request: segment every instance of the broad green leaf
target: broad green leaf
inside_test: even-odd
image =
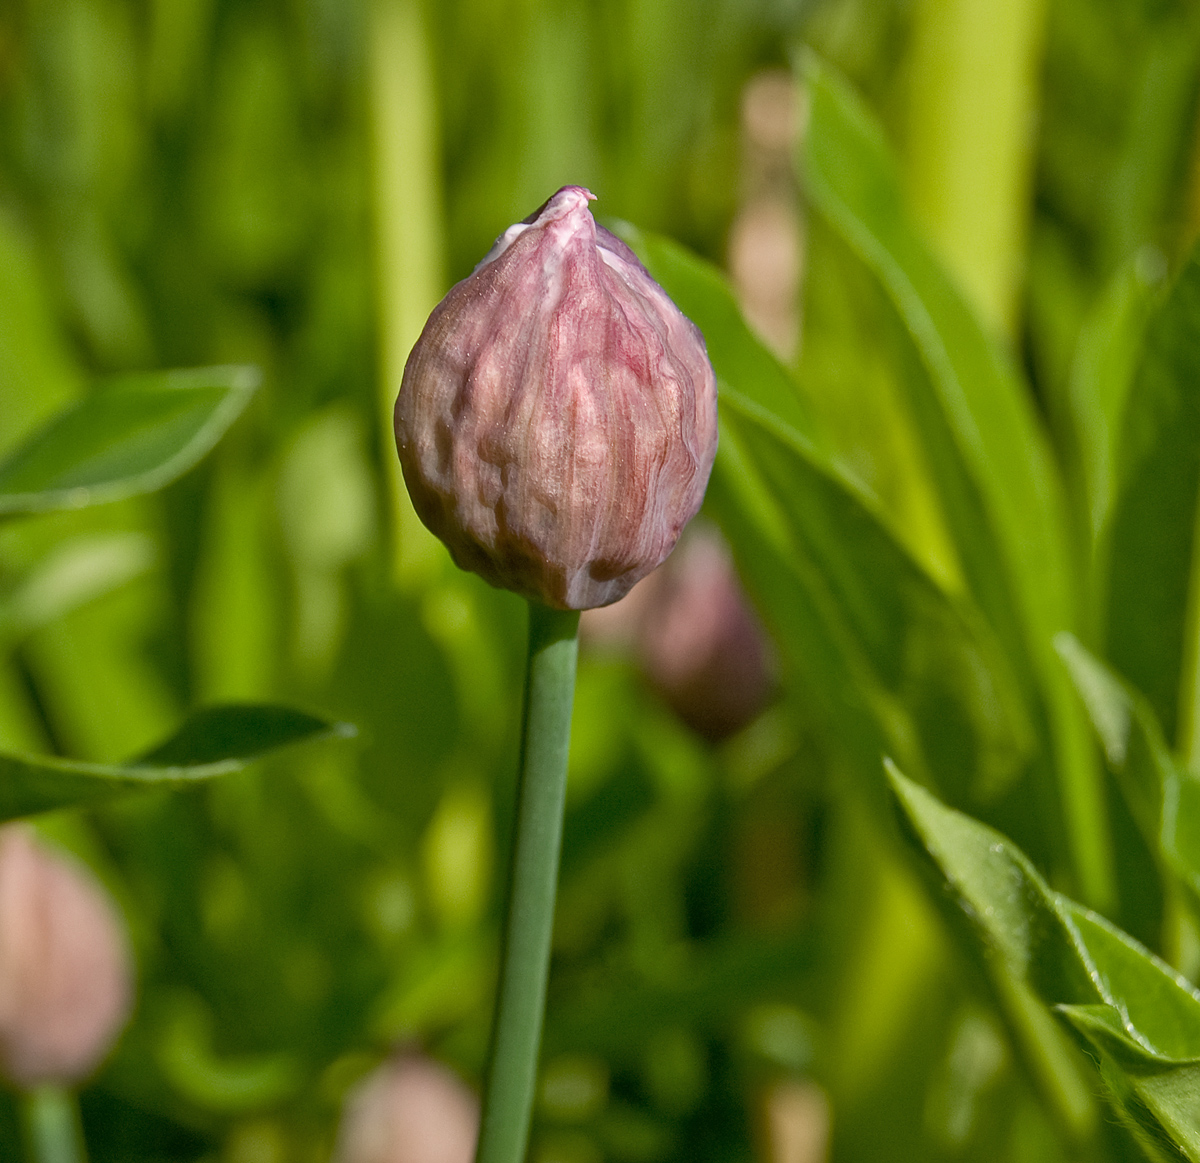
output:
[[[755,591],[790,644],[812,695],[826,705],[841,737],[865,743],[861,715],[871,714],[880,733],[939,781],[973,773],[966,799],[993,796],[1008,785],[1032,748],[1032,728],[1016,682],[989,633],[937,587],[902,547],[868,497],[829,462],[801,405],[794,380],[746,326],[728,284],[717,270],[672,243],[621,224],[617,227],[653,275],[702,330],[718,377],[723,417],[722,441],[710,501],[726,518],[723,523]],[[864,752],[863,761],[874,771],[878,754]],[[757,537],[746,529],[747,518],[759,529]],[[953,741],[945,727],[954,722]]]
[[[1154,1132],[1167,1136],[1188,1160],[1200,1161],[1200,1120],[1195,1085],[1200,1064],[1200,993],[1159,959],[1098,914],[1053,891],[1021,851],[1000,833],[943,805],[888,764],[891,786],[921,846],[933,859],[966,917],[980,949],[1010,975],[1032,987],[1045,1005],[1057,1009],[1103,1056],[1112,1101],[1124,1119],[1145,1127],[1149,1113]]]
[[[126,377],[101,387],[63,412],[0,463],[0,515],[75,508],[112,501],[160,489],[196,464],[211,449],[246,406],[257,386],[258,375],[254,368],[229,366],[162,372]]]
[[[281,747],[331,736],[351,734],[353,729],[289,708],[269,705],[233,704],[199,709],[186,720],[176,734],[145,755],[122,764],[109,765],[30,755],[0,754],[0,820],[8,820],[53,809],[97,803],[134,790],[166,786],[177,787],[240,770],[251,761]]]
[[[1176,761],[1164,739],[1162,729],[1148,700],[1117,676],[1070,635],[1060,635],[1055,644],[1068,667],[1090,715],[1111,769],[1116,775],[1132,815],[1151,850],[1159,856],[1172,876],[1184,884],[1200,903],[1200,779]]]
[[[1012,364],[1000,353],[907,218],[898,169],[877,123],[844,81],[811,55],[805,69],[811,113],[803,160],[806,189],[815,206],[876,274],[909,330],[927,370],[931,399],[914,398],[913,408],[971,591],[1016,661],[1028,660],[1042,693],[1074,865],[1085,894],[1096,902],[1113,897],[1113,879],[1103,798],[1084,723],[1065,674],[1050,645],[1055,633],[1072,628],[1077,615],[1063,489],[1030,397]]]
[[[808,684],[846,701],[852,688],[893,752],[906,755],[959,802],[987,801],[1008,790],[1032,747],[1032,729],[1016,683],[986,627],[940,589],[908,555],[864,496],[815,456],[808,445],[775,430],[755,409],[727,396],[724,405],[726,443],[746,458],[741,477],[754,472],[770,497],[775,526],[783,538],[779,551],[788,581],[771,587],[769,614],[777,624],[789,623],[798,631],[796,606],[803,603],[811,621],[802,641],[792,643],[798,666],[808,670]],[[751,564],[762,552],[741,555],[762,586],[762,570]],[[735,543],[742,535],[735,519],[727,523]]]
[[[1149,324],[1144,347],[1124,414],[1117,468],[1117,498],[1110,525],[1106,653],[1116,667],[1148,700],[1168,739],[1189,757],[1195,734],[1195,644],[1190,642],[1189,602],[1194,601],[1193,559],[1200,467],[1200,260],[1193,256]]]

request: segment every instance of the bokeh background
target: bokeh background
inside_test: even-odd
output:
[[[1026,371],[1049,430],[1062,444],[1075,340],[1119,275],[1161,284],[1200,230],[1200,8],[1183,0],[8,0],[0,9],[0,452],[110,372],[219,363],[254,363],[264,374],[256,401],[210,458],[159,496],[0,525],[0,593],[39,584],[52,596],[40,621],[0,627],[0,748],[108,761],[139,753],[203,702],[274,699],[352,721],[359,731],[187,793],[157,793],[41,821],[42,831],[89,862],[124,911],[140,979],[134,1022],[81,1099],[94,1162],[324,1163],[347,1092],[397,1046],[431,1053],[476,1086],[483,1066],[517,743],[525,629],[522,603],[456,571],[403,499],[388,421],[404,360],[429,310],[502,231],[567,182],[593,189],[596,213],[671,236],[728,271],[752,326],[790,367],[843,465],[873,493],[934,576],[945,562],[945,535],[901,395],[896,315],[848,247],[807,210],[796,164],[807,112],[794,70],[804,45],[833,61],[867,97],[900,157],[911,211],[989,329]],[[713,727],[720,710],[692,711],[619,616],[584,633],[562,879],[534,1156],[538,1163],[1065,1159],[1005,1036],[917,886],[878,801],[768,646],[760,698]],[[13,1096],[0,1096],[0,1156],[18,1157]],[[732,671],[757,647],[734,637]]]

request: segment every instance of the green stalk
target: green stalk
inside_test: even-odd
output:
[[[529,605],[529,648],[516,819],[495,1016],[476,1163],[521,1163],[525,1156],[533,1103],[547,982],[557,882],[577,652],[578,611],[555,611],[532,601]]]
[[[86,1163],[86,1154],[77,1100],[74,1092],[57,1086],[45,1085],[24,1094],[21,1099],[21,1114],[27,1154],[30,1163]]]
[[[438,115],[432,51],[421,0],[375,0],[371,7],[369,68],[377,281],[381,345],[380,430],[385,446],[383,462],[390,476],[393,576],[407,589],[426,581],[442,562],[445,553],[417,516],[403,481],[394,447],[392,413],[407,357],[429,314],[445,290],[442,269],[443,227],[439,172]]]
[[[1039,94],[1039,71],[1047,9],[1046,0],[917,0],[913,12],[908,131],[906,145],[909,193],[918,218],[976,310],[995,331],[1010,338],[1016,334],[1035,139],[1032,130]]]

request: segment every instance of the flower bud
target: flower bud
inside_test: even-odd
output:
[[[108,1051],[127,1019],[131,1001],[132,964],[123,927],[114,907],[92,877],[80,865],[41,846],[27,827],[11,825],[0,828],[0,1065],[11,1080],[26,1089],[44,1083],[71,1083],[86,1077]]]
[[[774,662],[769,641],[739,582],[728,548],[715,529],[694,527],[656,577],[657,583],[642,612],[639,650],[644,671],[671,707],[694,731],[715,742],[749,724],[765,707],[774,687]]]
[[[362,1082],[348,1097],[339,1134],[335,1163],[470,1163],[474,1156],[479,1120],[478,1100],[448,1069],[426,1058],[405,1053],[385,1062]]]
[[[593,195],[580,187],[563,187],[536,214],[506,230],[471,276],[455,286],[433,312],[407,362],[395,413],[397,447],[408,488],[420,519],[445,542],[456,562],[494,584],[556,608],[581,609],[614,603],[664,559],[701,503],[717,447],[716,383],[700,332],[678,310],[625,244],[595,223],[587,206]]]

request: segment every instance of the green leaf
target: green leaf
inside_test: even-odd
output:
[[[1148,326],[1145,345],[1123,417],[1117,470],[1118,492],[1110,529],[1106,653],[1118,670],[1148,698],[1166,737],[1190,758],[1195,745],[1196,713],[1192,705],[1196,692],[1194,627],[1189,624],[1189,604],[1194,602],[1193,554],[1200,468],[1200,257],[1192,257]]]
[[[1072,636],[1063,634],[1054,643],[1074,679],[1132,815],[1151,851],[1161,859],[1170,875],[1182,883],[1200,906],[1200,779],[1176,761],[1164,739],[1162,729],[1148,700],[1092,655]]]
[[[763,578],[763,550],[744,545],[740,558],[758,579],[754,588],[768,599],[768,616],[778,626],[788,626],[791,653],[819,698],[845,704],[851,697],[874,718],[878,735],[894,753],[903,754],[961,802],[995,800],[1021,771],[1032,742],[1032,729],[1015,680],[983,622],[942,591],[901,547],[869,500],[812,452],[811,446],[774,429],[757,410],[727,396],[723,407],[725,448],[745,458],[737,478],[757,477],[767,496],[783,579]],[[735,547],[745,540],[744,519],[725,522]],[[724,464],[716,485],[719,493],[727,476]],[[863,759],[876,772],[877,753]],[[801,602],[808,616],[799,624]]]
[[[53,809],[97,803],[130,791],[163,786],[177,787],[240,770],[250,762],[281,747],[328,737],[353,735],[353,728],[288,708],[269,705],[233,704],[199,709],[186,720],[176,734],[145,755],[123,764],[109,765],[30,755],[0,754],[0,822]]]
[[[1113,502],[1122,423],[1155,290],[1142,275],[1135,259],[1117,273],[1083,323],[1072,360],[1069,387],[1070,410],[1080,449],[1080,457],[1092,537],[1097,538],[1106,522]]]
[[[246,406],[257,387],[258,373],[254,368],[230,366],[172,371],[126,377],[104,386],[59,415],[0,464],[0,515],[38,512],[104,503],[160,489],[192,467],[212,448]]]
[[[1000,353],[906,216],[898,169],[877,123],[843,79],[811,55],[805,67],[811,113],[804,155],[804,181],[813,204],[875,273],[907,326],[928,373],[929,399],[914,396],[913,409],[971,591],[1019,666],[1030,666],[1042,693],[1074,867],[1086,897],[1099,903],[1112,899],[1114,888],[1102,787],[1092,759],[1086,727],[1065,674],[1050,645],[1055,633],[1073,628],[1076,612],[1063,489],[1030,396],[1011,363]]]
[[[1200,1125],[1195,1086],[1200,1059],[1200,993],[1145,948],[1100,916],[1052,890],[1021,851],[1000,833],[943,805],[889,764],[887,777],[921,847],[933,859],[966,917],[978,949],[1004,972],[1033,988],[1045,1006],[1053,1007],[1103,1055],[1112,1103],[1126,1121],[1145,1127],[1148,1116],[1154,1132],[1168,1137],[1189,1160],[1200,1161]]]
[[[938,588],[893,535],[872,501],[827,458],[792,377],[746,326],[730,288],[720,272],[673,243],[619,223],[616,228],[663,287],[704,333],[721,392],[723,430],[710,502],[724,516],[723,525],[755,590],[806,676],[808,690],[824,704],[841,737],[863,743],[862,761],[874,773],[878,753],[866,747],[862,715],[874,718],[879,738],[965,801],[994,795],[1007,786],[1030,752],[1033,731],[1015,679],[987,629]],[[970,787],[962,787],[963,772],[970,773]]]

